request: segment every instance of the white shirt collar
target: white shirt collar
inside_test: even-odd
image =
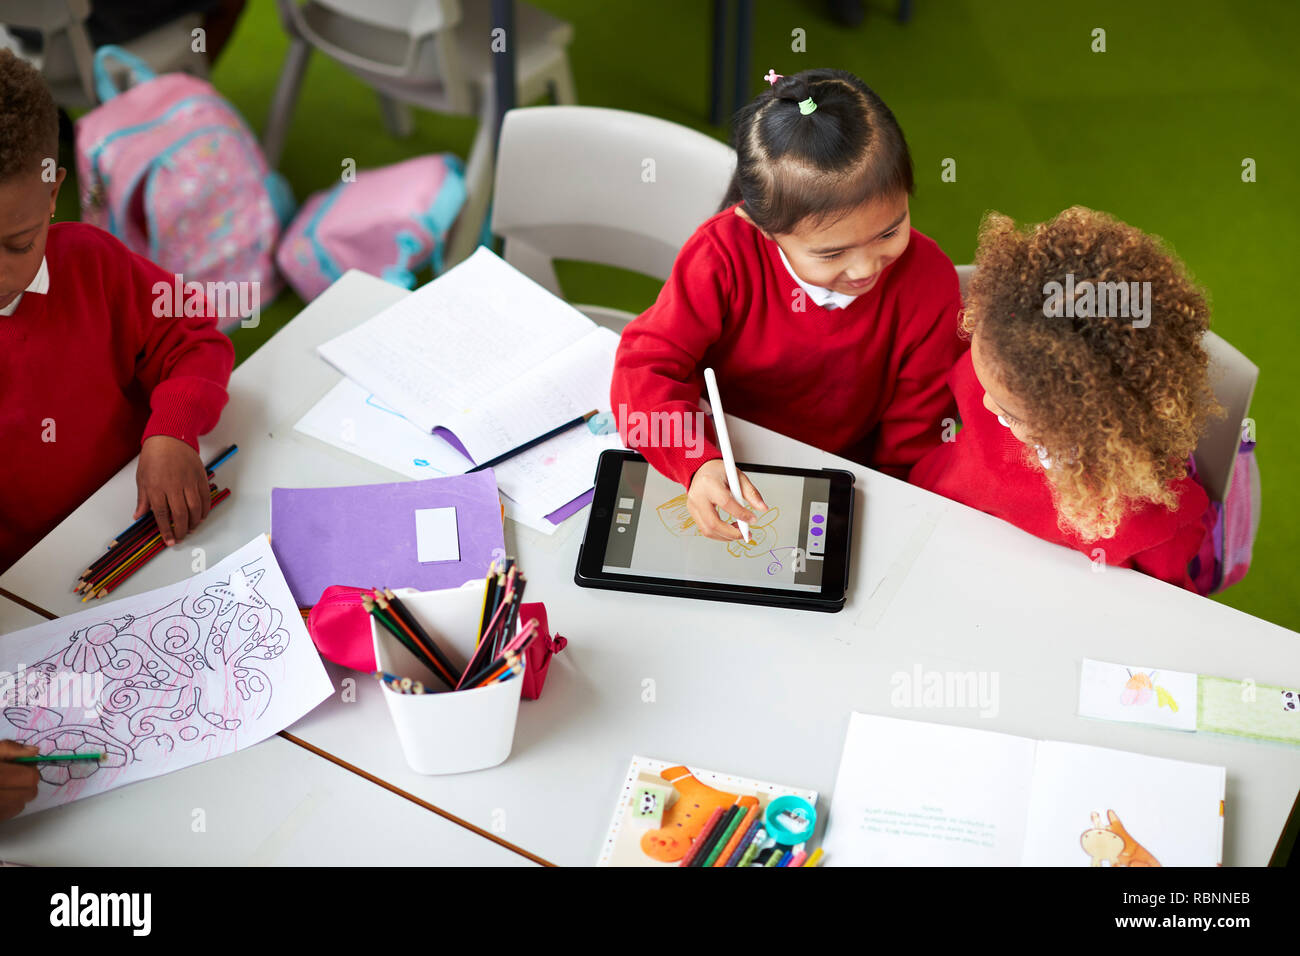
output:
[[[795,273],[783,251],[778,243],[778,252],[782,262],[791,276],[796,282],[815,303],[824,308],[845,308],[853,302],[859,296],[851,296],[821,287],[812,285],[804,281]]]
[[[38,272],[28,287],[9,304],[0,310],[0,316],[10,316],[15,312],[23,297],[27,293],[47,294],[49,286],[49,278],[46,260],[43,256]]]

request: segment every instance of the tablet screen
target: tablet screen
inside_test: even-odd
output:
[[[750,541],[720,542],[703,537],[687,509],[685,490],[640,460],[623,462],[603,564],[605,573],[682,579],[721,584],[755,586],[793,591],[820,592],[822,584],[831,481],[827,478],[763,473],[750,476],[769,507],[750,527]]]

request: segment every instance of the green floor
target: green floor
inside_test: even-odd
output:
[[[1300,60],[1292,50],[1300,29],[1300,8],[1291,0],[1243,4],[1226,0],[1108,0],[1073,6],[1025,0],[915,0],[912,22],[896,23],[893,2],[873,1],[863,26],[849,31],[830,23],[824,0],[760,0],[753,52],[753,94],[769,66],[784,74],[817,65],[856,71],[889,102],[909,138],[919,179],[912,220],[958,263],[971,261],[978,221],[991,208],[1025,221],[1042,220],[1075,203],[1103,209],[1169,241],[1212,295],[1214,328],[1262,367],[1253,409],[1266,499],[1251,574],[1220,599],[1250,613],[1300,631],[1300,594],[1295,571],[1300,539],[1300,505],[1289,493],[1300,485],[1300,448],[1282,436],[1297,433],[1300,416],[1285,390],[1300,379],[1300,340],[1291,285],[1300,244],[1300,190],[1295,175],[1300,146]],[[703,0],[534,0],[576,27],[571,57],[580,102],[656,115],[722,137],[723,131],[708,124],[709,4]],[[337,181],[344,157],[364,168],[444,149],[467,155],[474,122],[423,114],[411,139],[396,142],[383,131],[374,96],[340,67],[319,54],[311,62],[281,166],[300,199]],[[260,133],[287,45],[271,0],[252,0],[213,79]],[[639,311],[652,301],[658,285],[644,278],[573,265],[560,271],[567,296]],[[246,356],[302,307],[288,292],[264,311],[261,327],[234,333],[240,357]],[[956,159],[956,183],[940,182],[941,161]],[[1242,159],[1257,162],[1257,183],[1241,182]],[[1092,30],[1105,28],[1107,52],[1091,53]],[[806,31],[806,53],[790,53],[794,29]],[[76,216],[70,190],[61,205],[66,216]]]

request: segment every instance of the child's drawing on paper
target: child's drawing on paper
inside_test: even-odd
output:
[[[1176,714],[1179,709],[1178,704],[1172,695],[1165,687],[1155,684],[1156,670],[1149,673],[1140,671],[1136,674],[1127,669],[1128,677],[1121,694],[1121,703],[1127,706],[1143,706],[1151,702],[1154,694],[1156,708],[1167,707]]]
[[[39,765],[41,780],[54,790],[41,793],[38,809],[235,751],[282,728],[328,693],[329,684],[294,609],[292,623],[285,618],[292,601],[263,536],[260,545],[240,550],[247,563],[226,567],[227,562],[188,582],[116,603],[131,612],[96,620],[92,611],[7,636],[0,665],[0,736],[38,747],[42,754],[102,753],[102,761]],[[273,727],[259,726],[280,693],[287,697],[275,707],[279,717],[297,705],[288,720]],[[291,633],[300,634],[294,662],[278,660],[290,649]],[[304,671],[291,679],[287,670],[294,663]],[[279,690],[276,685],[288,682],[300,685]],[[269,568],[274,578],[263,582]],[[248,553],[262,551],[249,562]]]
[[[1131,836],[1114,810],[1107,810],[1108,823],[1103,825],[1097,811],[1091,814],[1092,826],[1084,831],[1080,838],[1081,847],[1091,859],[1090,867],[1110,866],[1115,867],[1160,867],[1158,860]]]

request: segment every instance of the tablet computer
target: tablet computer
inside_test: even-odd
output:
[[[812,470],[742,463],[736,466],[750,477],[770,507],[751,524],[751,541],[720,542],[702,536],[687,509],[685,489],[659,473],[635,452],[606,450],[597,465],[594,499],[574,576],[579,586],[834,612],[843,608],[849,573],[853,504],[853,474],[840,470]]]

